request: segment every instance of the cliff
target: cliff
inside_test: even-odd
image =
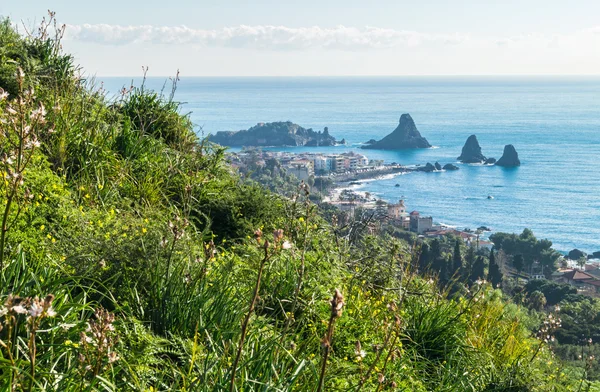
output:
[[[496,163],[497,166],[510,167],[515,167],[520,166],[520,161],[516,150],[513,145],[506,145],[502,156]]]
[[[467,140],[464,146],[463,146],[461,155],[457,159],[464,163],[482,163],[487,161],[486,157],[482,154],[482,150],[478,142],[476,135],[471,135]]]
[[[327,126],[323,131],[316,132],[312,128],[306,129],[297,124],[289,121],[285,122],[259,123],[247,130],[233,131],[219,131],[214,135],[209,135],[209,140],[215,143],[225,146],[234,146],[238,147],[249,146],[332,146],[337,144],[336,139],[329,134]]]
[[[402,114],[399,121],[399,124],[394,131],[382,139],[374,142],[370,141],[368,145],[362,146],[365,149],[383,149],[390,150],[405,149],[430,148],[431,146],[427,140],[419,132],[410,114]]]

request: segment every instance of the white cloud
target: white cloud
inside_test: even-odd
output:
[[[470,40],[469,34],[430,34],[408,31],[369,27],[361,28],[338,26],[332,28],[312,27],[291,28],[284,26],[253,26],[243,25],[212,30],[193,29],[185,26],[170,27],[145,25],[133,26],[126,26],[101,24],[68,25],[66,39],[112,45],[122,45],[136,43],[175,44],[191,44],[210,47],[251,48],[265,50],[298,50],[316,48],[347,50],[381,49],[397,47],[414,47],[426,45],[454,45]]]

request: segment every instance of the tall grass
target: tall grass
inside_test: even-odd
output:
[[[418,246],[394,239],[374,229],[372,218],[329,224],[320,217],[304,185],[288,200],[240,178],[226,161],[223,149],[197,137],[189,119],[174,100],[177,76],[168,95],[147,90],[144,86],[126,89],[115,100],[108,99],[104,91],[79,76],[70,56],[60,53],[61,27],[54,24],[53,13],[38,34],[23,37],[15,33],[7,22],[0,25],[0,41],[7,50],[0,52],[0,94],[0,118],[15,116],[10,108],[20,105],[18,122],[0,122],[5,181],[0,190],[1,206],[7,213],[0,275],[0,390],[89,391],[93,390],[186,391],[287,391],[340,390],[467,391],[566,390],[580,385],[572,376],[559,377],[551,352],[522,325],[528,314],[508,305],[502,294],[485,284],[450,295],[440,282],[418,272]],[[14,143],[36,147],[27,151],[28,166],[12,169]],[[33,129],[39,143],[27,144],[23,128]],[[5,177],[9,169],[22,174],[15,181]],[[30,86],[36,90],[36,100],[24,97]],[[38,122],[41,104],[46,112],[43,124]]]

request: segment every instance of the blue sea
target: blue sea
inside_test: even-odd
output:
[[[600,250],[600,78],[588,77],[406,77],[266,78],[183,78],[179,83],[175,98],[182,103],[202,135],[219,131],[247,129],[257,123],[290,120],[306,128],[321,129],[327,125],[331,134],[339,139],[345,138],[349,145],[329,148],[286,148],[287,151],[315,151],[328,152],[359,151],[360,144],[372,138],[379,139],[394,130],[402,113],[410,113],[422,135],[435,147],[431,149],[406,151],[384,151],[362,150],[370,158],[410,165],[438,161],[442,164],[456,161],[468,136],[476,133],[485,156],[500,158],[505,144],[514,144],[520,156],[522,167],[511,169],[497,167],[463,165],[455,172],[415,173],[365,183],[360,190],[368,191],[387,201],[405,198],[408,208],[434,217],[434,221],[460,227],[488,226],[495,231],[518,232],[530,227],[538,237],[550,239],[557,250],[566,251],[576,248],[589,252]],[[104,78],[104,85],[111,92],[131,83],[131,78]],[[166,79],[152,78],[146,82],[149,87],[160,89]]]

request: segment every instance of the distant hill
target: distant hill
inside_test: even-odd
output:
[[[226,146],[234,146],[238,147],[249,146],[332,146],[338,144],[335,138],[329,134],[327,126],[323,131],[314,131],[312,128],[306,129],[297,124],[289,121],[285,122],[259,123],[257,125],[246,130],[234,131],[220,131],[209,137],[210,141]]]

